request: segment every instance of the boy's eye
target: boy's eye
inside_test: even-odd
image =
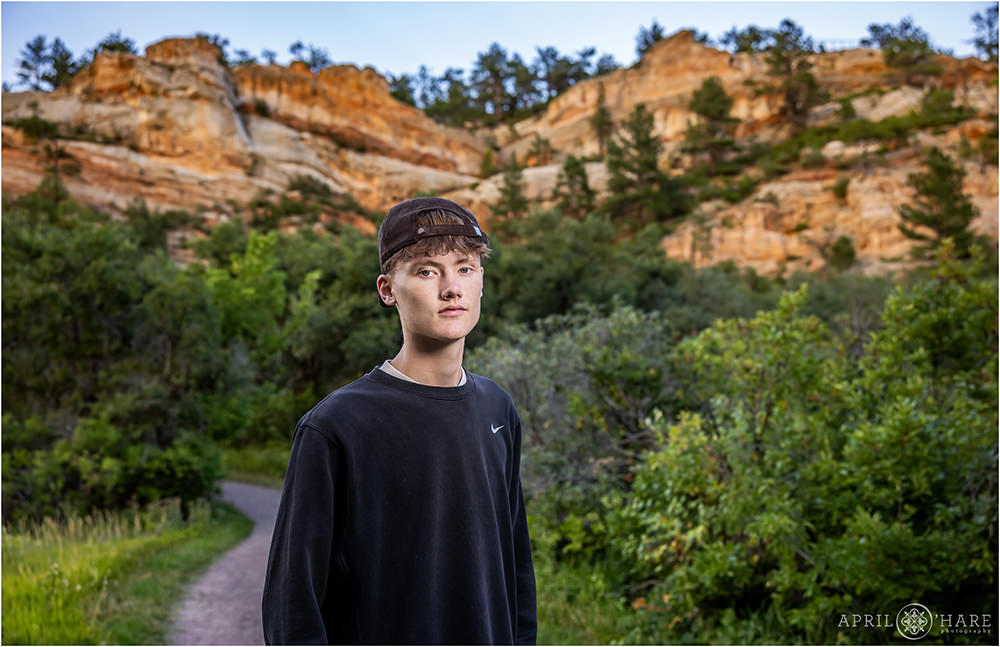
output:
[[[417,272],[418,276],[426,277],[431,276],[431,270],[427,269],[422,269]]]
[[[463,267],[459,269],[459,273],[467,274],[471,273],[473,271],[471,267]]]

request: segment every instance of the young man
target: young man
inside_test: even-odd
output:
[[[396,357],[328,396],[298,421],[270,550],[262,607],[265,640],[269,643],[464,644],[534,643],[536,632],[535,582],[519,472],[521,424],[510,396],[491,380],[463,371],[464,338],[478,323],[488,240],[472,213],[454,202],[441,198],[415,198],[392,207],[379,229],[378,244],[382,272],[376,284],[381,304],[398,309],[404,342]]]

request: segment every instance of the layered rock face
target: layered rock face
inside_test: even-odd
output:
[[[391,98],[386,82],[372,70],[338,65],[314,75],[301,64],[290,68],[246,66],[230,70],[219,62],[220,50],[198,38],[166,40],[147,47],[145,57],[103,52],[64,89],[54,92],[5,94],[3,105],[4,124],[35,115],[60,125],[63,147],[81,162],[81,175],[65,179],[72,195],[117,212],[135,197],[143,197],[152,208],[200,210],[223,216],[232,214],[231,202],[244,204],[261,190],[284,192],[292,178],[305,174],[324,181],[335,194],[350,194],[368,209],[378,210],[421,191],[443,191],[470,184],[487,146],[463,131],[441,127],[420,112]],[[31,153],[31,144],[13,128],[3,127],[4,189],[18,194],[35,188],[44,175],[43,165]]]
[[[644,104],[654,118],[654,132],[666,145],[668,153],[674,152],[696,115],[686,106],[705,80],[715,76],[733,101],[731,116],[741,121],[735,137],[742,138],[756,133],[766,140],[785,134],[780,127],[781,99],[777,94],[759,92],[770,81],[765,63],[760,56],[744,53],[732,55],[695,41],[692,31],[681,31],[653,46],[638,65],[579,83],[554,99],[543,113],[509,127],[500,125],[491,132],[501,145],[503,160],[514,152],[520,159],[526,157],[536,135],[550,141],[552,147],[561,153],[587,157],[599,155],[599,142],[589,122],[602,102],[616,124],[626,119],[638,103]],[[812,55],[811,59],[817,83],[834,98],[898,86],[897,73],[887,67],[879,50],[857,49]],[[939,61],[944,71],[939,80],[943,87],[955,90],[957,105],[968,105],[983,113],[997,113],[996,66],[973,59],[958,59],[942,56]],[[855,97],[852,101],[859,118],[878,120],[894,114],[904,114],[919,106],[923,91],[905,87],[889,98],[879,95]],[[816,108],[813,121],[822,121],[832,116],[840,103]]]
[[[997,239],[997,167],[958,159],[961,138],[974,143],[989,132],[996,122],[977,119],[943,130],[940,135],[918,134],[909,144],[888,155],[879,155],[882,143],[852,146],[832,141],[822,150],[826,163],[814,171],[796,171],[758,187],[750,197],[735,206],[719,201],[700,204],[699,217],[691,219],[662,241],[667,255],[702,266],[730,261],[766,274],[822,268],[826,264],[820,249],[842,235],[852,238],[861,270],[881,273],[905,267],[912,242],[899,231],[898,207],[913,200],[908,174],[923,171],[921,151],[933,145],[949,153],[966,171],[964,190],[980,213],[971,228]],[[691,31],[682,31],[654,45],[638,66],[577,84],[551,102],[547,110],[533,118],[490,132],[501,145],[500,158],[527,158],[537,136],[546,140],[559,153],[594,158],[601,149],[590,121],[602,103],[616,124],[626,119],[641,102],[654,117],[654,132],[665,145],[661,165],[665,169],[684,161],[680,151],[688,125],[698,118],[686,106],[705,80],[716,76],[733,102],[732,116],[741,120],[735,137],[772,141],[787,135],[790,129],[781,118],[781,98],[758,91],[769,80],[762,57],[718,51],[695,41]],[[887,67],[879,50],[857,49],[813,55],[813,73],[819,85],[834,98],[848,96],[858,118],[874,121],[918,111],[929,88],[899,87],[898,72]],[[997,114],[997,66],[977,60],[938,57],[943,72],[934,83],[953,92],[956,105],[965,106],[984,116]],[[525,195],[551,207],[559,165],[525,170]],[[485,205],[499,197],[499,177],[476,187],[453,192],[454,198]],[[809,124],[830,123],[839,117],[839,100],[812,109]],[[608,178],[603,164],[587,164],[588,182],[601,196]],[[847,179],[846,198],[837,198],[831,187]],[[867,156],[874,158],[870,166],[857,161]]]
[[[561,162],[569,154],[596,159],[601,147],[589,121],[602,104],[619,123],[641,102],[654,115],[654,131],[664,144],[663,167],[676,169],[689,161],[680,151],[687,126],[696,118],[686,105],[707,77],[717,77],[734,103],[732,115],[740,120],[736,138],[768,142],[788,135],[778,95],[759,92],[769,81],[762,57],[718,51],[695,41],[691,32],[682,31],[654,46],[638,65],[579,83],[552,101],[537,117],[474,134],[437,124],[418,110],[393,99],[385,80],[372,69],[333,65],[314,74],[304,65],[225,67],[218,48],[202,39],[168,39],[148,47],[144,56],[103,52],[65,88],[52,93],[5,93],[3,99],[3,188],[9,195],[33,191],[46,173],[38,144],[13,124],[35,115],[60,127],[58,144],[79,161],[81,173],[63,179],[74,198],[117,213],[138,196],[157,210],[180,209],[200,213],[208,224],[241,216],[242,206],[262,192],[285,194],[292,179],[305,174],[326,184],[335,195],[352,195],[365,209],[383,212],[396,202],[419,193],[434,193],[463,202],[488,222],[491,206],[498,198],[502,177],[478,178],[488,139],[497,142],[496,157],[531,161],[528,151],[537,137],[547,139],[556,153],[555,163],[524,170],[525,193],[538,207],[551,207]],[[878,143],[850,145],[832,141],[821,151],[825,162],[810,170],[798,170],[761,185],[741,204],[703,203],[697,214],[663,241],[664,253],[702,265],[728,261],[766,273],[822,267],[821,247],[840,234],[852,238],[862,269],[878,273],[898,267],[912,244],[899,233],[897,207],[913,198],[906,176],[921,169],[922,149],[935,144],[957,159],[962,140],[975,143],[995,128],[997,66],[970,59],[938,58],[944,73],[933,82],[954,92],[956,104],[972,107],[982,118],[911,137],[911,142],[887,154]],[[857,116],[873,121],[918,110],[927,90],[901,85],[876,50],[860,49],[814,55],[813,74],[834,99],[849,96]],[[965,160],[965,190],[981,213],[973,228],[997,237],[997,167]],[[602,197],[608,178],[603,162],[591,161],[586,166],[590,184]],[[838,120],[840,101],[813,109],[811,125]],[[356,214],[335,212],[325,216],[372,228]],[[831,187],[847,180],[846,193],[838,198]],[[877,164],[857,163],[874,156]]]

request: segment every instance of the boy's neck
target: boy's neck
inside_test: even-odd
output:
[[[399,352],[390,362],[395,368],[420,384],[438,387],[453,387],[458,385],[462,376],[462,364],[464,349],[464,339],[445,346],[428,349],[422,349],[416,344],[405,341]]]

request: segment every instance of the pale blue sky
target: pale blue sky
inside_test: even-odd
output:
[[[800,24],[815,40],[855,41],[865,35],[868,23],[896,23],[907,14],[928,33],[936,46],[952,49],[959,56],[973,55],[971,15],[992,5],[988,2],[453,2],[2,2],[0,6],[2,80],[15,86],[18,53],[33,36],[60,37],[77,57],[112,31],[120,30],[141,48],[169,36],[189,36],[199,31],[220,34],[230,40],[230,50],[245,49],[258,56],[264,47],[278,52],[280,64],[289,62],[288,45],[297,40],[326,48],[334,62],[373,66],[381,72],[414,73],[422,63],[438,76],[449,66],[471,69],[478,53],[485,51],[493,41],[530,61],[535,58],[535,47],[551,45],[568,54],[593,45],[599,56],[608,52],[626,66],[635,60],[635,37],[640,27],[657,20],[669,34],[683,27],[694,27],[716,39],[733,26],[776,27],[785,16]]]

